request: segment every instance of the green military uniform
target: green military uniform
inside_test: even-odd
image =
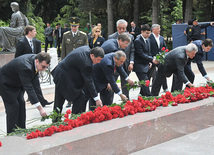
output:
[[[73,38],[73,35],[71,31],[68,31],[63,34],[62,44],[61,59],[61,60],[65,58],[70,52],[81,46],[88,45],[88,39],[86,33],[82,32],[83,31],[78,31],[76,35]]]

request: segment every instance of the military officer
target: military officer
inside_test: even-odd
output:
[[[78,30],[79,26],[79,21],[81,20],[77,17],[73,17],[69,18],[69,19],[71,27],[71,31],[68,31],[63,34],[62,43],[61,60],[65,58],[70,52],[81,46],[88,45],[88,41],[86,33],[83,32]]]
[[[205,28],[209,26],[212,26],[213,24],[213,22],[208,23],[204,24],[200,24],[199,26],[198,21],[197,17],[192,20],[187,23],[192,22],[192,26],[189,26],[185,32],[184,32],[187,36],[187,41],[190,42],[197,40],[201,40],[201,34],[204,35],[205,35],[205,32],[201,33],[201,29]]]

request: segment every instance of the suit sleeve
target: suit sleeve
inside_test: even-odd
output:
[[[16,49],[15,58],[21,56],[23,53],[23,49],[24,51],[23,47],[24,47],[23,43],[19,41],[16,46]]]
[[[211,25],[209,24],[211,23],[205,23],[207,24],[203,24],[199,25],[201,26],[201,29],[205,28]]]
[[[154,61],[153,60],[152,56],[150,56],[144,52],[144,50],[141,43],[137,40],[134,42],[135,52],[136,54],[137,52],[137,55],[146,60],[150,62]]]
[[[197,55],[194,57],[194,61],[195,60],[199,70],[202,75],[203,76],[207,75],[206,71],[203,65],[202,60],[203,57],[199,55],[195,54]]]
[[[29,99],[32,104],[38,103],[39,101],[39,99],[38,98],[35,90],[34,87],[36,87],[39,82],[38,75],[35,76],[35,78],[32,74],[32,71],[28,69],[21,69],[23,70],[19,71],[19,76],[21,81],[23,85],[24,90],[27,92]]]
[[[132,39],[130,43],[131,44],[130,47],[131,45],[130,50],[130,61],[132,61],[134,62],[134,60],[135,49],[134,44],[134,38],[132,36],[131,40]]]
[[[177,67],[177,71],[178,75],[182,80],[184,84],[188,82],[189,81],[184,72],[185,60],[182,58],[179,58],[175,59]]]
[[[65,35],[63,35],[62,42],[61,56],[61,60],[63,60],[65,58],[66,54],[66,49],[65,45],[66,47],[65,42]]]
[[[117,71],[120,75],[121,76],[125,79],[128,77],[128,74],[127,74],[122,66],[120,66],[116,68]]]
[[[81,73],[83,77],[85,83],[85,87],[87,88],[89,92],[91,97],[93,98],[98,96],[97,93],[94,83],[93,79],[92,70],[92,66],[86,66],[81,69]]]
[[[114,70],[113,66],[109,65],[103,65],[102,69],[105,74],[107,80],[110,84],[112,88],[115,93],[118,93],[120,90],[117,85],[115,80],[113,72],[114,72]]]

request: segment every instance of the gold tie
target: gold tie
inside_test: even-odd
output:
[[[35,74],[39,73],[38,72],[38,70],[36,70]]]

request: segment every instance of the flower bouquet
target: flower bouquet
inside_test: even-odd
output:
[[[161,63],[159,64],[164,64],[165,60],[164,62],[165,57],[165,53],[169,52],[169,51],[167,48],[166,50],[164,46],[162,49],[162,52],[160,52],[156,55],[155,59]]]
[[[213,88],[214,88],[214,82],[212,80],[208,80],[210,81],[207,81],[207,85]]]
[[[133,90],[137,88],[143,86],[141,85],[146,85],[144,86],[149,87],[150,81],[148,80],[143,80],[141,81],[135,81],[135,84],[133,85],[127,84],[126,83],[128,92],[130,89],[134,89]]]

